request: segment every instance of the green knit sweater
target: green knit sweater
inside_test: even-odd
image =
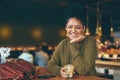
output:
[[[61,67],[62,67],[67,64],[73,64],[75,67],[75,72],[79,75],[96,75],[95,64],[96,57],[97,55],[96,42],[94,38],[90,36],[87,36],[84,40],[78,43],[70,43],[70,40],[69,39],[65,39],[60,42],[54,52],[51,59],[50,60],[47,66],[47,69],[52,73],[56,74],[60,74],[60,71]]]

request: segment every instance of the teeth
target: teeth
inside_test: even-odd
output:
[[[70,35],[76,36],[76,34],[72,34]]]
[[[72,36],[76,36],[76,34],[71,34]]]

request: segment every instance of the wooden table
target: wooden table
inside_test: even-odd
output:
[[[110,80],[108,79],[94,76],[84,76],[74,75],[72,79],[66,79],[60,76],[57,76],[50,78],[43,79],[35,78],[31,80]],[[49,75],[50,74],[47,70],[47,69],[41,67],[37,67],[37,70],[36,77],[40,75]]]
[[[46,79],[34,79],[37,80],[110,80],[108,79],[103,78],[92,76],[75,76],[71,79],[66,79],[60,76],[55,77]]]

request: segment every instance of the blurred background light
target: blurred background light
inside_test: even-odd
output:
[[[35,39],[40,39],[42,36],[42,30],[40,28],[36,27],[37,28],[33,28],[31,34],[34,40]]]
[[[10,38],[12,35],[12,31],[10,27],[11,26],[5,25],[3,26],[1,26],[0,29],[0,39],[5,40],[10,39]]]
[[[65,38],[66,37],[66,33],[65,29],[60,29],[59,31],[59,35],[61,38]]]

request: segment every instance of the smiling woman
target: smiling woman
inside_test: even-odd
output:
[[[67,37],[68,38],[66,38],[61,41],[60,42],[54,52],[52,57],[49,62],[47,66],[48,69],[51,73],[58,74],[65,78],[68,76],[68,73],[65,68],[65,65],[70,64],[72,64],[75,68],[74,72],[79,75],[86,75],[84,76],[91,75],[97,75],[97,73],[95,69],[95,62],[97,54],[96,42],[94,38],[91,36],[85,36],[84,34],[85,28],[84,21],[83,23],[84,19],[82,17],[81,19],[82,13],[79,17],[79,15],[75,16],[77,15],[72,15],[67,18],[66,28],[65,28],[67,35],[66,33]]]

